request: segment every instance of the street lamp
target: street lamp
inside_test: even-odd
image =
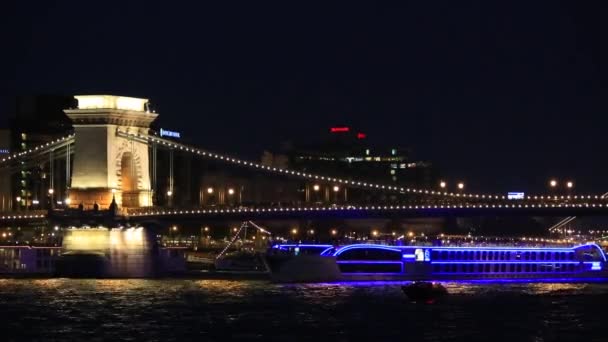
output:
[[[170,189],[168,192],[167,190],[167,195],[168,197],[172,197],[173,193]]]
[[[459,182],[457,185],[457,186],[459,190],[463,190],[465,185],[464,184],[463,182]]]
[[[336,229],[332,229],[331,231],[331,235],[335,236],[337,234],[337,230]]]
[[[233,190],[235,189],[229,188],[228,190],[228,194],[231,195],[233,195],[235,191]]]
[[[212,194],[214,191],[215,190],[211,187],[209,187],[208,189],[207,187],[207,192],[208,194]]]
[[[444,181],[440,181],[439,185],[441,189],[445,189],[447,185],[448,184]]]
[[[568,189],[572,189],[574,187],[574,183],[572,181],[568,181],[566,184],[566,186]]]
[[[48,193],[49,195],[53,195],[54,193],[54,189],[50,188],[48,191]]]
[[[558,183],[557,184],[557,180],[553,179],[552,178],[549,182],[549,184],[551,188],[555,188],[556,187]]]
[[[297,228],[293,228],[291,231],[292,234],[295,235],[299,232],[298,231]]]
[[[373,230],[372,233],[372,234],[374,237],[378,236],[378,231],[377,230]]]
[[[313,190],[317,192],[318,191],[320,190],[320,186],[318,184],[314,184],[316,185],[313,185]]]

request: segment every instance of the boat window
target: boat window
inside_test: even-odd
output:
[[[462,253],[461,251],[457,251],[456,256],[456,260],[462,260]]]
[[[485,264],[485,272],[490,272],[490,264]]]
[[[476,260],[480,260],[481,253],[479,252],[481,251],[477,251],[475,252],[476,256]]]
[[[531,252],[531,260],[536,260],[537,258],[537,252]]]
[[[574,264],[569,264],[569,271],[572,272],[574,271]]]
[[[511,259],[510,251],[507,251],[506,254],[506,259],[509,260]]]
[[[494,272],[498,272],[499,270],[499,264],[494,264],[493,271]]]
[[[524,258],[525,260],[529,260],[530,256],[529,255],[530,253],[529,252],[525,252],[524,254]]]
[[[539,259],[541,260],[545,260],[545,253],[543,252],[539,252]]]
[[[345,251],[338,255],[337,258],[339,260],[387,260],[402,261],[402,255],[400,251],[396,250],[396,251],[384,249],[374,248],[354,248]]]
[[[574,260],[574,256],[575,256],[574,252],[569,252],[569,258],[570,260]]]
[[[501,264],[501,270],[499,271],[503,272],[506,272],[506,265],[505,264]]]
[[[449,260],[454,260],[454,253],[455,252],[451,251],[449,253]]]
[[[443,260],[447,260],[448,258],[448,252],[446,251],[442,251],[441,254],[441,259]]]
[[[485,260],[487,260],[487,252],[485,251],[483,251],[482,255],[482,259]]]
[[[432,259],[434,260],[438,260],[439,258],[439,254],[441,254],[437,251],[433,250],[432,253]]]
[[[533,272],[537,272],[537,264],[533,264],[532,266],[531,264],[531,271]]]
[[[435,264],[434,266],[433,264],[433,272],[438,273],[436,272],[440,272],[440,265]]]
[[[493,260],[493,252],[488,252],[488,260]]]

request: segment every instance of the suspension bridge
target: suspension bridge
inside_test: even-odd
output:
[[[269,165],[203,149],[161,137],[149,128],[158,115],[149,111],[146,99],[99,95],[77,96],[78,108],[64,110],[74,125],[70,134],[0,159],[0,169],[11,175],[36,168],[45,173],[45,182],[37,188],[19,195],[11,212],[0,213],[0,221],[15,221],[68,220],[85,215],[89,218],[107,219],[108,215],[115,219],[143,222],[151,220],[196,220],[200,219],[235,220],[301,218],[350,218],[515,215],[568,217],[562,223],[579,216],[608,214],[608,199],[605,194],[567,195],[528,195],[520,199],[510,199],[502,194],[451,192],[434,189],[385,184],[358,179],[357,174],[347,178]],[[175,167],[177,158],[191,167]]]

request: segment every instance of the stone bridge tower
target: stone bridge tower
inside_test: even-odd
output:
[[[70,206],[76,207],[81,203],[87,208],[91,208],[96,202],[102,210],[108,208],[114,195],[119,206],[128,207],[152,206],[152,193],[149,168],[149,149],[147,144],[120,136],[117,132],[140,133],[147,134],[151,123],[159,116],[147,110],[148,99],[103,95],[74,96],[78,101],[78,108],[64,111],[72,121],[75,132],[75,142],[71,183],[69,192]]]

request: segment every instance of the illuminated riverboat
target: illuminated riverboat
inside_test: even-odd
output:
[[[606,257],[602,249],[594,242],[568,247],[482,246],[398,246],[371,244],[354,244],[341,246],[294,244],[280,244],[272,247],[268,259],[273,278],[278,281],[290,281],[375,280],[439,280],[478,279],[518,279],[522,280],[608,278],[606,270]]]

